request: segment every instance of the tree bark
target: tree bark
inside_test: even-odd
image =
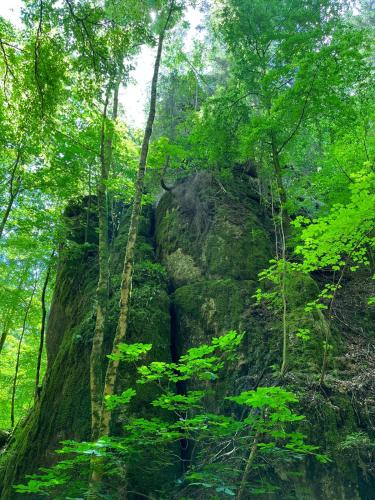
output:
[[[112,354],[118,354],[118,345],[123,342],[126,338],[132,281],[133,264],[142,200],[149,144],[152,132],[156,109],[157,85],[163,45],[165,35],[174,7],[174,0],[170,4],[166,22],[158,38],[157,54],[155,59],[151,90],[150,107],[143,139],[137,175],[135,194],[134,196],[127,243],[125,254],[120,291],[120,308],[117,326],[112,348]],[[100,429],[99,436],[108,436],[110,432],[110,427],[112,411],[105,407],[105,400],[107,396],[113,395],[116,383],[118,372],[119,360],[110,359],[107,366],[102,399]],[[103,476],[103,460],[99,458],[92,463],[91,478],[88,499],[94,499],[99,498],[99,491]],[[123,500],[127,499],[127,492],[124,492]],[[123,473],[126,475],[126,468]]]
[[[244,472],[242,476],[240,487],[238,491],[236,499],[238,500],[242,500],[245,498],[246,486],[250,473],[253,464],[256,456],[258,445],[260,435],[258,431],[254,438],[246,464]]]
[[[50,276],[52,263],[52,260],[55,254],[54,250],[51,255],[50,261],[48,265],[41,296],[42,313],[40,333],[40,338],[37,361],[35,383],[35,399],[37,399],[39,395],[40,389],[39,385],[40,379],[40,374],[41,364],[44,346],[45,334],[45,328],[47,315],[46,298],[46,294]]]
[[[16,197],[13,193],[9,197],[7,205],[0,224],[0,238],[1,238],[7,221],[9,217],[14,201]]]
[[[108,206],[107,183],[111,166],[112,156],[113,128],[114,124],[108,124],[107,111],[110,94],[114,85],[114,96],[112,116],[113,121],[117,118],[118,106],[118,93],[119,83],[114,84],[110,82],[108,88],[103,113],[103,119],[101,135],[101,155],[100,176],[97,190],[98,206],[99,232],[99,276],[96,293],[97,294],[96,321],[92,347],[90,358],[90,382],[91,404],[91,427],[92,439],[96,440],[99,436],[103,389],[102,370],[102,351],[103,341],[106,323],[108,296],[109,270],[108,227]]]
[[[120,290],[120,311],[114,340],[112,350],[112,354],[118,354],[118,345],[126,339],[127,326],[132,282],[133,265],[134,255],[140,215],[144,184],[144,179],[149,146],[155,116],[156,106],[157,84],[164,38],[173,7],[172,2],[169,12],[168,18],[164,28],[159,35],[157,53],[155,61],[151,89],[150,109],[144,135],[138,169],[136,185],[136,189],[134,197],[126,250]],[[114,393],[118,370],[119,363],[119,359],[110,359],[107,368],[103,396],[103,403],[106,398]],[[100,435],[104,436],[109,435],[110,429],[111,411],[106,408],[104,404],[102,405],[102,413]]]

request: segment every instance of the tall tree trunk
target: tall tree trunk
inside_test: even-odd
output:
[[[123,269],[120,291],[120,309],[116,331],[112,349],[112,354],[118,353],[118,345],[126,339],[132,279],[134,255],[140,216],[148,151],[156,110],[157,85],[163,45],[165,35],[174,7],[174,0],[170,4],[166,22],[158,38],[157,54],[155,60],[151,88],[150,107],[143,139],[137,175],[136,188],[133,203]],[[107,396],[113,395],[117,378],[119,361],[110,358],[107,368],[105,378],[102,400],[100,427],[99,436],[109,436],[110,428],[112,413],[105,405],[105,400]],[[99,491],[103,476],[103,459],[93,459],[90,485],[89,500],[99,498]],[[126,490],[123,494],[123,500],[127,498]]]
[[[97,293],[96,322],[92,348],[90,358],[90,381],[91,403],[91,424],[92,440],[96,440],[99,436],[101,411],[102,403],[103,386],[102,373],[102,350],[106,321],[108,297],[109,268],[108,233],[108,204],[107,187],[112,157],[113,123],[108,124],[107,111],[110,94],[113,88],[113,83],[109,82],[103,113],[103,118],[101,136],[101,164],[100,175],[97,192],[98,206],[99,232],[99,276],[96,293]],[[118,106],[118,95],[119,83],[115,83],[112,117],[113,121],[117,118]]]
[[[280,207],[280,221],[281,243],[282,246],[281,251],[282,266],[281,277],[281,287],[280,287],[282,302],[282,315],[283,337],[282,363],[280,372],[282,377],[284,376],[286,372],[288,367],[289,357],[289,335],[287,321],[287,292],[286,287],[287,275],[287,271],[286,264],[287,266],[286,255],[286,242],[284,228],[284,220],[283,205],[281,202]]]
[[[137,176],[136,187],[133,204],[123,269],[121,286],[120,291],[120,308],[119,315],[115,337],[113,343],[112,354],[118,354],[118,345],[126,339],[132,279],[134,254],[137,236],[140,215],[144,184],[144,180],[149,144],[155,116],[157,85],[161,57],[164,38],[167,25],[167,23],[159,36],[157,53],[155,61],[151,90],[150,109],[144,135],[141,152]],[[104,398],[113,394],[118,373],[119,359],[110,359],[107,368],[103,393]],[[100,434],[104,436],[109,434],[110,429],[111,411],[106,408],[103,403]]]
[[[52,264],[52,260],[55,254],[54,250],[51,255],[46,274],[42,290],[41,299],[42,313],[40,333],[40,337],[38,353],[36,370],[35,385],[35,400],[39,395],[40,390],[39,386],[40,380],[40,374],[41,364],[44,346],[45,334],[45,328],[47,315],[46,298],[46,294],[50,276]]]
[[[28,303],[26,309],[24,316],[21,335],[18,344],[16,361],[15,372],[13,380],[12,390],[11,405],[11,410],[10,414],[11,426],[13,429],[15,421],[15,399],[17,383],[20,361],[20,356],[22,344],[26,328],[27,319],[32,303],[36,288],[37,281],[35,281],[32,293]]]
[[[85,234],[84,241],[86,244],[88,241],[88,232],[90,223],[91,207],[92,196],[91,187],[91,172],[92,166],[90,163],[89,167],[88,176],[88,190],[89,190],[87,207],[86,220]]]
[[[280,218],[281,247],[282,270],[281,275],[281,285],[280,290],[282,301],[282,314],[283,336],[282,361],[280,373],[283,377],[287,370],[288,365],[289,345],[289,336],[287,324],[287,304],[286,281],[286,236],[289,232],[290,222],[286,206],[287,200],[287,196],[282,177],[282,172],[279,153],[281,153],[277,146],[276,138],[274,133],[272,133],[271,138],[272,158],[279,198],[280,206],[279,210]]]

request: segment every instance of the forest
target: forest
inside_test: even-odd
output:
[[[0,22],[0,499],[212,500],[375,500],[375,130],[374,41],[375,6],[373,0],[21,0],[18,22],[4,13],[18,2],[1,0]],[[142,86],[144,94],[137,109],[136,94]]]

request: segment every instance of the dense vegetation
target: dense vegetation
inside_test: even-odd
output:
[[[363,417],[343,394],[350,392],[352,402],[373,385],[375,280],[375,166],[373,58],[374,14],[370,0],[216,0],[206,2],[175,0],[24,0],[21,30],[0,16],[0,156],[0,446],[0,498],[32,497],[69,498],[252,498],[259,495],[280,495],[280,477],[302,476],[301,463],[321,472],[339,464],[338,455],[355,455],[364,485],[352,498],[375,498],[373,400],[366,401]],[[70,394],[56,394],[52,382],[61,359],[80,360],[79,347],[59,341],[57,331],[70,329],[90,352],[80,368],[70,364],[77,380],[83,375],[89,410],[81,434],[61,416],[64,440],[54,439],[59,454],[47,459],[52,441],[32,431],[37,418],[43,422],[56,400],[81,401]],[[153,47],[154,61],[144,131],[127,124],[119,94],[130,82],[137,57],[145,45]],[[337,432],[334,419],[329,431],[334,438],[317,439],[319,423],[306,401],[317,398],[358,420]],[[201,35],[188,50],[186,11],[201,13]],[[185,338],[173,338],[180,303],[189,313]],[[38,463],[32,466],[25,460],[31,434],[38,447]],[[204,318],[217,318],[202,334],[199,301],[204,297]],[[236,378],[246,364],[253,376],[236,385]],[[282,493],[282,498],[321,498],[296,492]],[[243,319],[244,303],[250,312],[249,329]],[[55,318],[48,316],[53,294]],[[328,421],[326,406],[320,418]]]

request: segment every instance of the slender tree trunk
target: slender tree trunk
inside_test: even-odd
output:
[[[96,320],[92,348],[90,358],[90,382],[91,404],[91,431],[93,440],[97,438],[100,422],[101,396],[101,387],[102,377],[101,364],[102,346],[104,334],[108,294],[108,222],[107,189],[106,182],[108,178],[109,169],[107,164],[106,151],[106,132],[107,110],[110,93],[110,86],[107,90],[102,119],[101,143],[100,176],[97,189],[97,201],[98,211],[99,233],[98,258],[99,262],[99,275],[96,293]]]
[[[325,336],[323,356],[321,372],[320,379],[320,384],[323,385],[324,383],[328,362],[329,346],[329,342],[331,334],[331,330],[328,322],[327,324],[324,316],[322,312],[318,309],[318,313],[320,317],[323,327]],[[333,308],[335,301],[337,292],[340,285],[344,277],[345,271],[351,256],[349,255],[346,263],[344,267],[342,268],[340,276],[335,288],[330,302],[328,314],[329,321],[333,320]]]
[[[286,244],[284,228],[283,206],[281,203],[280,208],[280,219],[281,241],[282,246],[281,251],[282,262],[281,283],[281,287],[282,307],[283,311],[282,314],[283,336],[283,348],[282,357],[281,376],[284,376],[286,372],[288,367],[289,347],[289,335],[287,323],[287,306],[286,273],[287,273],[286,266]]]
[[[55,252],[53,251],[51,255],[46,274],[42,290],[41,299],[42,312],[40,334],[40,339],[38,353],[36,370],[35,385],[35,399],[37,399],[39,395],[40,389],[39,385],[40,381],[40,374],[41,364],[44,346],[45,334],[45,328],[47,315],[46,298],[46,294],[50,276],[51,272],[52,262]]]
[[[276,260],[279,260],[279,253],[278,232],[278,225],[275,213],[274,206],[273,186],[271,185],[273,184],[271,181],[270,185],[271,197],[271,211],[272,219],[274,227],[275,241],[275,252]]]
[[[9,321],[8,319],[6,323],[3,327],[2,333],[0,339],[0,354],[1,352],[3,347],[6,339],[9,332]],[[12,312],[16,309],[14,308],[13,308]]]
[[[113,124],[108,124],[107,111],[110,94],[114,84],[110,82],[108,88],[103,113],[103,119],[101,137],[101,164],[100,177],[97,190],[98,206],[99,230],[99,276],[97,290],[96,322],[92,348],[90,359],[90,381],[91,403],[91,420],[92,440],[96,440],[99,436],[102,401],[103,388],[102,373],[102,348],[106,322],[108,297],[109,269],[108,232],[108,205],[107,186],[112,158]],[[117,118],[118,104],[118,90],[119,84],[116,84],[114,91],[114,97],[112,117],[113,121]]]
[[[0,223],[0,239],[1,239],[4,229],[8,219],[15,200],[19,192],[20,188],[20,179],[16,175],[18,166],[21,159],[21,147],[18,148],[16,160],[13,165],[9,182],[9,197],[7,205],[4,213]],[[17,185],[15,186],[15,181],[18,181]]]
[[[118,345],[123,342],[126,338],[132,281],[133,263],[141,208],[148,151],[156,110],[157,85],[163,45],[165,35],[174,7],[174,0],[170,5],[166,22],[158,38],[158,44],[151,87],[150,107],[143,139],[137,175],[135,195],[134,196],[124,263],[120,293],[120,309],[116,331],[112,349],[112,354],[118,353]],[[105,400],[107,396],[113,395],[117,378],[119,361],[110,358],[106,371],[102,401],[100,428],[99,436],[108,436],[110,432],[110,427],[112,412],[105,405]],[[88,498],[91,500],[99,497],[99,490],[103,475],[103,461],[99,459],[92,463],[92,471]],[[124,492],[123,500],[127,499],[127,492]],[[126,468],[123,473],[126,475]]]
[[[17,308],[17,307],[18,306],[14,305],[8,314],[10,314],[9,315],[3,327],[2,333],[0,339],[0,355],[1,353],[3,348],[11,327],[11,319]]]
[[[88,234],[90,222],[91,208],[91,201],[92,197],[91,188],[91,170],[92,166],[90,163],[89,167],[88,176],[88,186],[89,190],[87,208],[86,221],[85,234],[85,238],[84,240],[86,244],[88,241]]]
[[[118,345],[126,340],[126,337],[131,289],[134,254],[140,215],[144,184],[144,180],[149,145],[155,114],[157,85],[165,28],[159,36],[157,54],[155,61],[151,90],[150,108],[142,145],[137,177],[135,194],[133,204],[127,243],[120,292],[120,309],[116,332],[112,349],[112,354],[118,354]],[[110,359],[108,365],[106,373],[104,391],[104,398],[113,394],[117,377],[119,363],[119,359]],[[103,404],[100,435],[109,435],[110,428],[111,412]]]
[[[320,320],[323,326],[324,334],[324,339],[325,337],[324,344],[323,357],[320,378],[320,382],[319,380],[320,386],[324,384],[325,377],[327,369],[328,359],[329,343],[330,333],[330,329],[329,324],[327,324],[324,316],[320,309],[318,309],[317,312],[320,318]]]
[[[260,434],[261,433],[257,432],[254,438],[246,464],[245,469],[242,476],[240,487],[238,491],[236,499],[239,500],[243,500],[245,497],[247,481],[248,481],[251,470],[256,456],[258,445]]]
[[[0,224],[0,238],[1,238],[7,221],[9,217],[13,204],[16,197],[14,194],[11,194],[8,200],[8,202],[4,213]]]
[[[282,261],[281,284],[280,288],[282,303],[282,314],[283,336],[283,348],[282,355],[281,376],[285,375],[288,365],[289,343],[289,337],[287,325],[287,308],[286,285],[286,235],[289,231],[289,218],[286,210],[287,196],[282,177],[282,171],[280,162],[279,151],[277,147],[276,138],[273,132],[271,136],[272,157],[278,192],[280,203],[280,222],[281,244],[282,245],[281,252]]]
[[[26,328],[26,324],[28,316],[32,303],[36,288],[37,281],[35,281],[32,293],[28,303],[26,309],[24,316],[21,335],[18,344],[15,371],[12,388],[11,407],[11,411],[10,415],[11,425],[12,429],[14,427],[15,419],[15,399],[17,383],[20,361],[20,356],[22,344]]]

